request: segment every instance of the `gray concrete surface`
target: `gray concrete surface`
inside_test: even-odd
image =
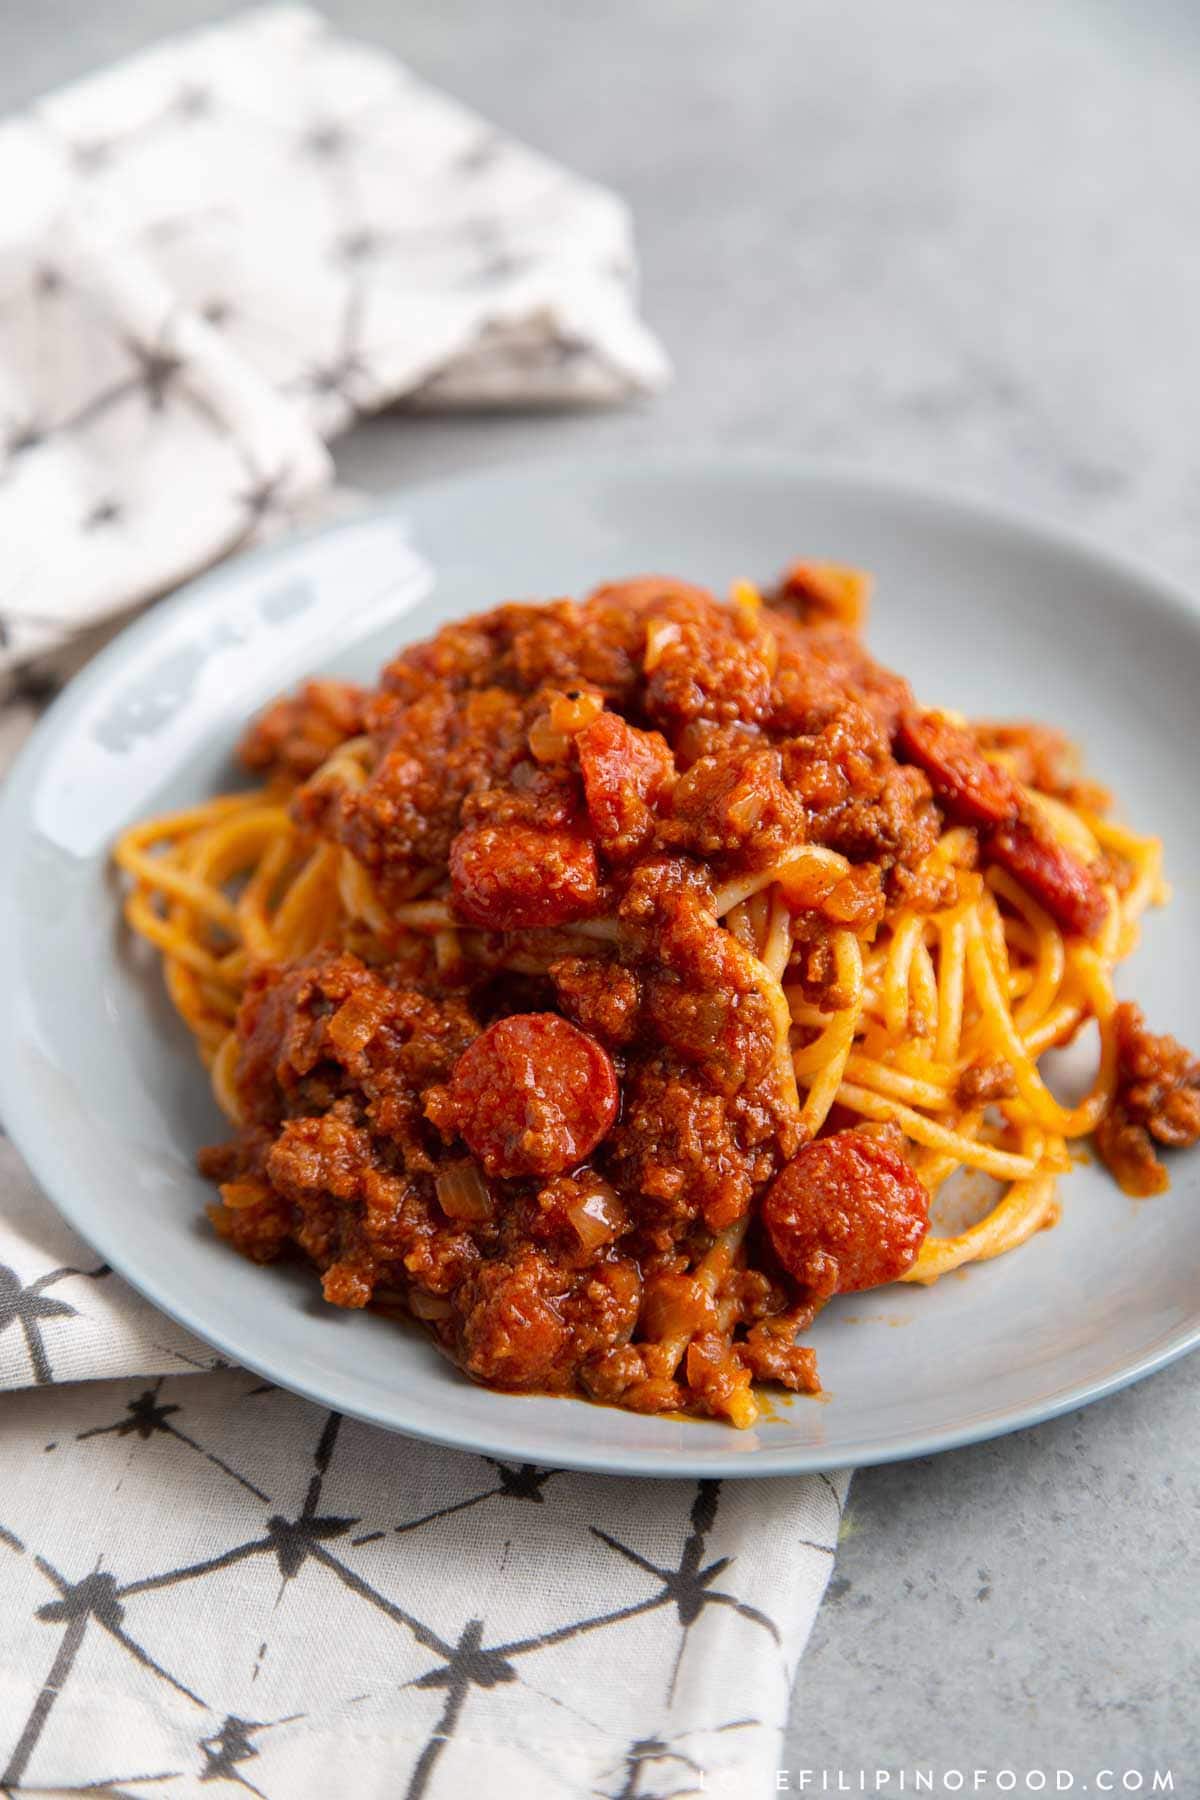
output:
[[[1196,426],[1200,284],[1200,8],[1191,0],[874,0],[518,0],[475,8],[461,0],[327,0],[328,14],[399,53],[509,129],[627,193],[637,214],[648,314],[675,358],[678,381],[659,401],[625,411],[576,417],[371,421],[339,448],[344,479],[366,488],[532,455],[624,446],[744,444],[821,454],[918,474],[1031,504],[1200,586],[1200,456]],[[1108,1768],[1152,1786],[1154,1771],[1171,1769],[1175,1794],[1200,1795],[1196,1526],[1200,1465],[1198,1359],[1086,1412],[1004,1441],[856,1478],[834,1582],[800,1673],[788,1746],[791,1792],[858,1783],[859,1768],[908,1771],[965,1770],[966,1792],[1005,1792],[997,1773],[1068,1772],[1080,1793]],[[0,12],[0,106],[7,108],[170,29],[230,10],[201,0],[42,0]]]

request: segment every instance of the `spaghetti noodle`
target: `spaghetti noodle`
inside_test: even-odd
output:
[[[239,1249],[263,1260],[297,1248],[318,1266],[330,1301],[413,1313],[474,1377],[500,1387],[582,1392],[642,1410],[678,1409],[752,1423],[756,1380],[815,1390],[813,1354],[794,1341],[828,1295],[893,1279],[921,1283],[1016,1249],[1058,1216],[1057,1179],[1090,1132],[1131,1192],[1165,1184],[1154,1147],[1200,1136],[1200,1071],[1172,1040],[1153,1039],[1113,996],[1113,969],[1136,945],[1142,913],[1163,897],[1160,844],[1113,825],[1038,728],[976,727],[916,707],[905,684],[871,661],[854,635],[866,582],[852,571],[796,564],[768,604],[741,582],[729,610],[682,582],[648,579],[601,589],[585,603],[499,608],[401,654],[375,694],[320,681],[263,715],[242,749],[263,785],[131,827],[117,844],[128,924],[160,953],[170,998],[193,1034],[235,1138],[201,1159],[221,1187],[213,1222]],[[1092,1087],[1071,1105],[1048,1087],[1041,1059],[1090,1025],[1099,1039]],[[956,1231],[928,1229],[929,1204],[960,1170],[999,1184],[980,1217]]]

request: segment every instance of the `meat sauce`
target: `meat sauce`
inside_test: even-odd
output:
[[[1171,1036],[1148,1032],[1138,1006],[1126,1002],[1117,1008],[1118,1084],[1115,1104],[1096,1132],[1098,1149],[1124,1191],[1137,1198],[1163,1192],[1169,1182],[1155,1147],[1182,1148],[1200,1141],[1200,1062]]]
[[[267,711],[241,749],[247,766],[294,784],[293,815],[311,835],[350,849],[387,908],[430,896],[446,901],[467,954],[439,958],[432,942],[402,931],[368,958],[337,947],[251,975],[237,1024],[240,1130],[200,1160],[223,1190],[216,1224],[239,1250],[262,1262],[297,1251],[316,1265],[332,1304],[413,1312],[470,1376],[503,1389],[575,1392],[651,1412],[684,1407],[721,1416],[752,1377],[815,1390],[815,1362],[794,1337],[828,1295],[892,1280],[911,1264],[927,1228],[925,1190],[889,1132],[852,1127],[801,1146],[779,1077],[776,1028],[744,950],[713,916],[719,887],[768,867],[798,841],[837,849],[854,865],[850,877],[789,896],[798,918],[791,979],[818,1002],[837,982],[826,943],[834,925],[869,930],[894,896],[908,896],[947,819],[979,827],[983,854],[1006,864],[1068,931],[1094,930],[1105,904],[1088,871],[1054,846],[971,734],[916,707],[907,683],[872,661],[853,632],[864,594],[846,572],[796,564],[768,609],[726,609],[691,585],[654,576],[601,588],[583,603],[511,604],[446,627],[389,663],[377,692],[317,681]],[[1146,1047],[1130,1024],[1119,1156],[1137,1163],[1143,1138],[1164,1141],[1196,1104],[1195,1070]],[[370,741],[368,776],[358,788],[313,776],[332,749],[364,733]],[[722,1234],[749,1216],[748,1255],[706,1281],[699,1272]]]

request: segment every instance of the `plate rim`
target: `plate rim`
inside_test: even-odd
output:
[[[1157,566],[1110,549],[1082,531],[1027,508],[959,487],[881,471],[876,466],[763,451],[692,449],[529,458],[499,469],[481,463],[448,477],[408,483],[350,515],[293,533],[209,568],[133,618],[65,686],[38,722],[0,783],[0,896],[18,912],[12,858],[3,858],[4,843],[27,819],[27,800],[40,765],[74,715],[143,642],[151,640],[177,616],[203,607],[209,595],[229,583],[251,580],[277,558],[356,529],[393,523],[413,505],[477,488],[540,485],[544,491],[617,474],[626,479],[734,474],[834,488],[927,507],[931,515],[1014,533],[1035,550],[1066,556],[1133,590],[1129,599],[1181,624],[1200,640],[1200,602]],[[1074,1383],[1027,1405],[891,1443],[877,1439],[853,1455],[830,1454],[815,1446],[766,1446],[745,1452],[697,1450],[667,1459],[656,1449],[557,1446],[552,1426],[525,1432],[519,1451],[539,1463],[591,1473],[681,1479],[785,1476],[911,1460],[1031,1428],[1114,1394],[1200,1347],[1200,1309],[1193,1323],[1169,1333],[1164,1341],[1110,1374]],[[167,1303],[126,1269],[120,1231],[77,1216],[76,1184],[61,1180],[44,1109],[22,1095],[21,1064],[11,1008],[0,1009],[0,1122],[55,1210],[145,1300],[235,1363],[308,1400],[416,1441],[502,1458],[515,1454],[507,1435],[474,1429],[456,1433],[454,1412],[447,1410],[445,1429],[398,1421],[367,1405],[347,1404],[329,1385],[301,1379],[260,1354],[247,1355],[232,1333],[213,1330],[183,1301]],[[10,991],[20,978],[20,961],[10,935],[0,932],[0,991]],[[548,1397],[520,1396],[533,1406]]]

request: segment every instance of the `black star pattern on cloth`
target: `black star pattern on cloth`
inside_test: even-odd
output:
[[[364,361],[357,351],[350,349],[342,352],[328,363],[315,365],[306,375],[306,384],[313,393],[328,396],[336,395],[353,408],[356,404],[351,390],[353,384],[368,377],[369,372]]]
[[[353,143],[353,138],[344,125],[334,121],[317,121],[300,137],[300,148],[304,154],[318,161],[333,161],[343,156]]]
[[[107,496],[96,503],[82,520],[81,530],[87,532],[120,523],[124,515],[124,510],[119,501]]]
[[[493,166],[504,151],[504,139],[497,133],[488,128],[456,158],[454,167],[459,173],[468,176],[477,176]]]
[[[641,1776],[651,1765],[675,1764],[687,1776],[704,1774],[702,1765],[683,1753],[673,1749],[668,1741],[660,1737],[653,1736],[633,1741],[625,1756],[623,1770],[624,1780],[619,1790],[612,1791],[604,1800],[639,1800],[644,1791],[641,1786]],[[683,1787],[661,1796],[659,1800],[674,1800],[675,1795],[695,1794],[696,1782],[685,1779]]]
[[[99,1561],[88,1576],[74,1583],[43,1557],[34,1555],[35,1564],[58,1594],[35,1610],[38,1621],[64,1628],[54,1661],[0,1778],[0,1787],[19,1784],[91,1626],[107,1633],[132,1657],[191,1703],[207,1710],[207,1701],[149,1654],[125,1626],[129,1601],[138,1596],[185,1586],[254,1558],[273,1558],[281,1576],[276,1608],[288,1584],[315,1568],[334,1578],[346,1592],[403,1631],[432,1658],[430,1667],[403,1684],[410,1689],[444,1693],[445,1700],[408,1778],[403,1800],[423,1800],[442,1752],[453,1737],[472,1693],[521,1685],[580,1719],[583,1714],[525,1677],[523,1658],[647,1614],[673,1608],[681,1629],[680,1647],[665,1698],[670,1703],[687,1634],[708,1606],[730,1608],[780,1642],[778,1630],[766,1615],[713,1583],[733,1564],[727,1555],[705,1563],[705,1545],[717,1517],[720,1483],[699,1482],[677,1566],[660,1566],[597,1527],[590,1535],[654,1581],[655,1589],[642,1598],[521,1638],[490,1642],[484,1620],[471,1618],[451,1641],[367,1580],[332,1548],[341,1542],[371,1542],[386,1535],[378,1531],[359,1541],[349,1537],[358,1518],[321,1509],[324,1485],[335,1458],[342,1422],[339,1414],[329,1413],[313,1451],[313,1468],[299,1512],[276,1508],[266,1519],[261,1534],[196,1562],[122,1582]],[[127,1403],[122,1418],[78,1434],[81,1439],[110,1433],[147,1442],[165,1435],[179,1439],[270,1506],[277,1505],[176,1423],[184,1408],[161,1398],[162,1380]],[[204,1764],[200,1780],[230,1780],[269,1800],[239,1767],[258,1754],[254,1739],[260,1732],[295,1721],[300,1713],[269,1724],[226,1713],[220,1725],[196,1739]],[[500,1480],[464,1502],[471,1505],[502,1495],[544,1505],[544,1489],[558,1471],[486,1459]],[[641,1735],[622,1757],[617,1775],[625,1784],[617,1800],[635,1800],[641,1772],[655,1762],[688,1762],[666,1734]],[[21,1556],[28,1552],[16,1535],[0,1527],[0,1545]],[[412,1529],[463,1508],[458,1502],[411,1522]],[[741,1729],[761,1722],[744,1718],[720,1729]],[[255,1677],[269,1646],[264,1639],[255,1661]],[[170,1777],[156,1775],[129,1779],[156,1781]]]
[[[56,1590],[59,1597],[40,1606],[34,1616],[45,1624],[62,1624],[65,1629],[50,1670],[6,1766],[0,1774],[0,1791],[19,1785],[56,1700],[71,1671],[92,1622],[116,1642],[139,1664],[152,1672],[188,1700],[203,1709],[206,1702],[154,1660],[124,1628],[125,1610],[114,1575],[97,1567],[74,1584],[42,1556],[34,1556],[35,1565]]]
[[[488,1689],[520,1680],[516,1668],[500,1651],[483,1648],[483,1621],[475,1619],[468,1621],[455,1645],[445,1647],[446,1661],[410,1685],[424,1689],[447,1689],[447,1697],[443,1712],[415,1766],[405,1800],[418,1800],[425,1792],[436,1761],[455,1730],[463,1705],[472,1686]]]
[[[151,411],[162,412],[168,391],[185,366],[182,357],[162,346],[147,344],[135,339],[126,339],[125,346],[138,365],[133,385],[142,391]]]
[[[360,410],[358,397],[354,390],[355,384],[369,380],[370,372],[359,348],[364,298],[360,281],[352,278],[348,285],[339,323],[336,346],[325,359],[310,367],[297,385],[308,392],[328,397],[335,396],[356,413]]]
[[[485,1461],[495,1468],[500,1478],[500,1486],[492,1492],[540,1504],[544,1503],[543,1489],[547,1483],[562,1471],[551,1469],[542,1469],[538,1465],[527,1463],[512,1466],[486,1456]]]
[[[68,155],[74,171],[79,175],[88,176],[98,173],[108,166],[113,159],[114,147],[110,141],[95,139],[76,142],[69,146]]]
[[[338,236],[332,245],[332,256],[334,261],[357,267],[375,258],[386,246],[387,240],[384,235],[364,226],[358,226]]]
[[[68,1303],[47,1295],[46,1289],[69,1276],[84,1275],[96,1280],[110,1272],[105,1264],[90,1272],[65,1266],[44,1274],[25,1286],[16,1271],[6,1265],[0,1265],[0,1336],[13,1324],[19,1324],[23,1332],[35,1383],[48,1386],[54,1379],[41,1328],[46,1321],[77,1317],[77,1309]]]
[[[134,338],[125,338],[122,345],[135,364],[134,371],[86,400],[76,412],[51,427],[31,417],[9,427],[4,447],[10,458],[39,447],[51,438],[71,433],[93,424],[134,393],[142,392],[150,412],[162,413],[169,392],[186,365],[181,357],[161,344],[147,344]]]
[[[225,1358],[212,1354],[203,1358],[198,1358],[189,1354],[176,1346],[171,1346],[169,1353],[190,1368],[200,1372],[214,1372],[233,1369],[235,1365]],[[156,1347],[166,1349],[165,1345]]]
[[[409,1685],[447,1688],[446,1704],[415,1769],[404,1800],[421,1800],[440,1751],[452,1736],[470,1687],[491,1688],[522,1679],[513,1664],[514,1658],[569,1641],[577,1636],[676,1604],[683,1633],[668,1692],[670,1700],[688,1632],[706,1604],[724,1604],[768,1630],[778,1645],[779,1631],[766,1615],[725,1593],[708,1592],[709,1583],[733,1562],[726,1556],[705,1568],[701,1566],[704,1543],[715,1521],[720,1482],[702,1481],[691,1511],[689,1531],[677,1571],[662,1570],[595,1527],[591,1534],[658,1578],[662,1584],[659,1593],[608,1613],[594,1615],[532,1637],[490,1645],[484,1643],[481,1621],[469,1621],[455,1647],[442,1646],[444,1663]]]
[[[294,1722],[302,1715],[292,1715],[280,1720],[263,1722],[243,1719],[235,1715],[226,1715],[218,1732],[201,1738],[198,1745],[204,1760],[199,1779],[202,1783],[223,1780],[235,1782],[265,1800],[261,1790],[241,1773],[238,1765],[259,1757],[261,1753],[253,1741],[254,1736],[277,1726]]]
[[[55,1702],[74,1665],[90,1618],[116,1638],[136,1659],[201,1708],[207,1703],[158,1664],[124,1631],[125,1603],[128,1596],[167,1586],[240,1559],[252,1549],[276,1549],[285,1583],[304,1561],[296,1558],[296,1540],[289,1542],[288,1532],[304,1527],[314,1540],[348,1530],[355,1521],[322,1519],[314,1516],[323,1476],[328,1466],[341,1417],[330,1413],[314,1456],[316,1473],[310,1483],[301,1520],[292,1523],[275,1516],[268,1523],[268,1533],[259,1545],[245,1546],[208,1562],[120,1586],[112,1574],[95,1569],[82,1583],[70,1584],[42,1557],[35,1557],[36,1565],[59,1590],[60,1598],[38,1609],[35,1616],[45,1623],[62,1623],[67,1626],[53,1664],[0,1779],[0,1791],[18,1784],[48,1721]],[[177,1408],[158,1406],[154,1389],[148,1406],[143,1395],[130,1409],[130,1420],[116,1422],[111,1429],[133,1431],[145,1439],[161,1429],[182,1436],[168,1421]],[[0,1527],[0,1542],[23,1555],[25,1547],[13,1534]],[[242,1479],[221,1460],[204,1451],[217,1466],[236,1480]]]
[[[592,354],[592,347],[585,339],[561,332],[554,335],[547,347],[550,358],[559,365],[566,365],[588,357]]]
[[[260,476],[253,480],[250,486],[232,496],[243,512],[242,537],[251,536],[273,513],[286,511],[286,494],[290,468],[284,467],[269,475]]]
[[[676,1747],[678,1736],[654,1734],[632,1740],[621,1761],[616,1777],[622,1780],[619,1789],[593,1789],[598,1800],[649,1800],[650,1790],[641,1787],[641,1774],[656,1765],[671,1765],[680,1769],[683,1786],[665,1793],[658,1788],[653,1800],[675,1800],[681,1796],[695,1796],[703,1787],[705,1773],[703,1765]],[[713,1728],[716,1734],[756,1727],[761,1721],[746,1717]],[[687,1779],[691,1775],[700,1776],[700,1788],[695,1780]]]
[[[724,1556],[707,1565],[701,1564],[706,1538],[715,1521],[720,1485],[716,1480],[701,1481],[690,1513],[690,1528],[676,1569],[664,1569],[595,1526],[591,1534],[663,1584],[657,1604],[674,1604],[683,1630],[668,1687],[668,1700],[672,1698],[690,1630],[708,1606],[725,1606],[768,1631],[778,1646],[782,1641],[777,1627],[767,1615],[724,1590],[713,1588],[712,1584],[730,1565],[733,1559]]]
[[[533,265],[535,258],[516,247],[508,233],[490,216],[483,214],[464,222],[461,231],[474,255],[474,265],[463,278],[463,285],[469,288],[496,286],[512,279]]]
[[[40,446],[48,435],[46,428],[35,419],[30,417],[11,424],[6,428],[3,445],[5,456],[14,458]]]
[[[161,412],[169,389],[184,366],[182,359],[162,346],[147,345],[135,339],[125,339],[122,344],[136,365],[134,371],[85,400],[74,413],[52,424],[32,414],[6,421],[0,446],[0,462],[11,461],[40,448],[52,439],[73,433],[94,424],[132,393],[142,391],[152,412]]]
[[[172,115],[179,119],[192,120],[208,116],[214,111],[214,96],[212,90],[197,83],[187,83],[179,89],[171,108]]]
[[[485,1461],[495,1469],[500,1479],[497,1485],[393,1527],[393,1534],[402,1535],[435,1521],[472,1508],[488,1500],[499,1497],[513,1498],[538,1504],[544,1504],[543,1490],[546,1484],[562,1471],[543,1469],[533,1464],[508,1465],[486,1456]],[[355,1546],[377,1541],[388,1534],[380,1530],[352,1540]]]
[[[93,1427],[76,1435],[78,1440],[112,1432],[120,1436],[136,1433],[144,1442],[157,1432],[175,1431],[167,1422],[170,1415],[181,1410],[178,1405],[161,1403],[157,1399],[155,1389],[148,1389],[127,1404],[127,1416],[110,1425]]]
[[[144,1443],[159,1434],[168,1435],[203,1456],[258,1499],[267,1502],[269,1498],[264,1492],[213,1452],[205,1448],[171,1421],[171,1416],[181,1411],[180,1405],[163,1403],[158,1397],[163,1383],[161,1377],[159,1382],[126,1403],[126,1415],[108,1425],[92,1427],[77,1434],[76,1442],[112,1433],[122,1437],[134,1434]]]
[[[501,249],[488,253],[468,278],[467,286],[494,286],[514,279],[532,266],[534,259],[527,254],[510,249]]]
[[[261,1554],[274,1554],[281,1574],[281,1592],[311,1558],[329,1568],[356,1592],[356,1582],[387,1609],[388,1604],[324,1548],[328,1541],[347,1536],[358,1518],[317,1513],[324,1476],[328,1468],[341,1423],[341,1415],[330,1413],[314,1456],[315,1468],[300,1513],[294,1519],[276,1512],[266,1520],[264,1535],[200,1562],[128,1583],[121,1591],[124,1595],[150,1591],[193,1579]],[[409,1616],[398,1609],[391,1609],[405,1623]],[[271,1497],[260,1495],[268,1505]]]
[[[48,705],[61,690],[63,683],[61,678],[50,671],[27,665],[17,669],[12,676],[8,695],[31,706],[39,711]]]

